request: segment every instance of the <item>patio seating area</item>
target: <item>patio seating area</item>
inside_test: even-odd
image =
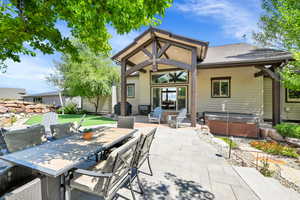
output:
[[[31,193],[35,195],[34,199],[51,200],[82,200],[111,199],[115,197],[119,199],[198,199],[206,200],[223,199],[229,200],[262,199],[248,184],[234,167],[229,164],[224,158],[220,156],[215,148],[201,139],[196,129],[189,126],[175,129],[165,124],[145,123],[148,119],[147,115],[143,117],[138,116],[134,117],[121,117],[116,125],[93,127],[94,135],[92,140],[83,140],[79,133],[69,132],[72,128],[69,124],[52,126],[51,130],[56,133],[55,128],[66,133],[48,142],[44,142],[40,144],[30,143],[31,147],[23,149],[16,149],[8,145],[9,152],[0,157],[8,168],[3,170],[2,176],[10,169],[14,179],[23,183],[18,185],[17,192],[12,191],[2,198],[6,199],[16,199],[20,197],[24,200],[32,199]],[[34,132],[43,132],[40,126],[33,126]],[[8,179],[2,178],[0,182],[5,184]]]

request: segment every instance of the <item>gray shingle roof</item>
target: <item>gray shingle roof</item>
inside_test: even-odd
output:
[[[290,59],[293,57],[289,52],[285,51],[267,48],[260,48],[249,44],[243,43],[239,43],[237,44],[232,44],[220,46],[210,47],[208,49],[207,55],[203,62],[198,64],[199,68],[204,67],[223,65],[227,65],[239,63],[246,63],[276,61]]]

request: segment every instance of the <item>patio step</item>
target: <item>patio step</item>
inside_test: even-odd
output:
[[[240,176],[245,182],[261,200],[284,200],[282,199],[291,200],[299,200],[300,198],[300,194],[291,189],[285,187],[280,184],[277,180],[273,178],[265,177],[255,169],[254,168],[242,167],[233,167],[234,169]]]

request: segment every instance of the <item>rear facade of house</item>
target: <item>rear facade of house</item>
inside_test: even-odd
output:
[[[234,113],[239,113],[254,114],[258,116],[263,120],[272,120],[272,91],[272,78],[265,73],[262,73],[258,65],[264,65],[267,67],[273,63],[290,59],[290,54],[286,52],[272,49],[259,48],[244,43],[212,47],[208,47],[207,55],[203,62],[197,66],[197,83],[196,96],[197,112],[200,117],[205,112],[219,112],[226,111]],[[190,72],[176,67],[159,65],[157,71],[153,72],[151,66],[145,67],[143,72],[138,72],[127,77],[127,100],[132,106],[133,114],[139,114],[139,106],[144,105],[151,106],[152,111],[156,106],[161,106],[164,110],[171,111],[178,111],[183,108],[187,108],[189,113],[191,110],[191,90],[190,86],[191,76]],[[281,84],[280,91],[280,114],[282,120],[296,121],[300,120],[300,93],[287,90]]]

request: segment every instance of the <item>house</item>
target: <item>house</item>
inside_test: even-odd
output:
[[[22,98],[24,99],[22,100],[31,102],[47,104],[56,106],[57,107],[61,107],[61,102],[58,91],[53,91],[55,92],[49,92],[33,94],[27,95]],[[78,97],[72,97],[64,96],[63,94],[62,98],[63,104],[66,105],[69,103],[73,103],[77,104],[77,107],[87,111],[90,112],[95,112],[95,108],[94,103],[95,103],[95,99],[89,99],[77,96]],[[99,99],[98,108],[99,113],[111,113],[112,111],[112,98],[113,97],[110,96],[106,97],[102,97]]]
[[[53,91],[55,92],[47,92],[34,94],[26,95],[23,98],[24,101],[39,103],[47,104],[49,105],[53,105],[57,107],[59,107],[61,106],[61,102],[58,91]],[[72,102],[77,104],[80,108],[81,106],[81,98],[79,97],[74,97],[72,98],[70,97],[63,96],[61,97],[64,104],[67,104],[68,102]]]
[[[289,52],[265,48],[259,48],[249,44],[242,43],[211,47],[205,42],[177,35],[164,30],[151,27],[135,39],[132,43],[111,58],[121,65],[121,113],[125,113],[125,101],[130,102],[133,106],[133,113],[138,113],[138,105],[150,105],[153,110],[158,105],[171,114],[183,108],[187,108],[191,118],[192,126],[196,125],[197,116],[206,111],[224,111],[224,106],[227,111],[235,113],[246,113],[258,115],[261,120],[271,120],[274,125],[283,120],[300,120],[300,93],[285,89],[280,82],[280,77],[276,70],[284,66],[292,57]]]
[[[23,99],[23,96],[26,95],[26,90],[22,88],[0,88],[0,99],[10,99],[19,100]]]

